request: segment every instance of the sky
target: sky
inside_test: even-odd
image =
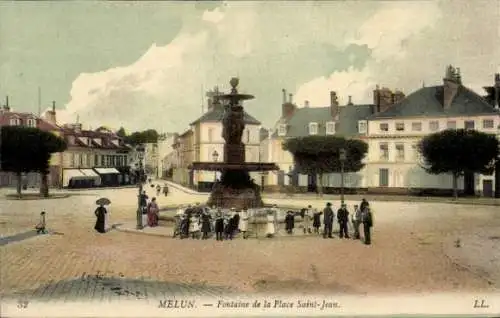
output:
[[[230,77],[240,77],[239,91],[255,95],[255,99],[244,103],[246,111],[261,121],[264,127],[272,127],[281,114],[282,88],[295,95],[293,100],[301,107],[307,99],[312,107],[328,106],[330,91],[336,91],[341,105],[346,103],[350,94],[355,104],[372,103],[375,85],[402,90],[407,95],[423,86],[440,85],[448,63],[460,68],[463,84],[483,95],[482,87],[493,83],[494,74],[500,72],[500,1],[457,1],[283,1],[261,2],[256,1],[170,2],[77,2],[0,2],[0,100],[3,105],[6,94],[14,111],[38,113],[38,86],[41,91],[41,108],[43,113],[55,100],[59,124],[80,121],[87,128],[106,126],[117,130],[122,125],[128,132],[152,128],[162,132],[184,132],[201,114],[205,101],[204,92],[216,86],[223,91],[228,91]]]

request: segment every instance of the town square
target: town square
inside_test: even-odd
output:
[[[21,313],[33,302],[68,304],[82,301],[147,304],[186,315],[202,307],[213,314],[220,308],[229,317],[250,308],[277,308],[283,314],[314,309],[325,314],[358,312],[333,296],[353,297],[366,314],[372,307],[366,297],[421,297],[451,295],[466,297],[462,305],[414,305],[413,313],[494,312],[500,285],[500,77],[497,33],[490,27],[500,20],[493,0],[470,4],[442,0],[425,2],[274,2],[216,1],[72,2],[0,2],[0,35],[5,49],[0,49],[0,297],[17,305],[8,308],[8,315]],[[406,313],[403,299],[399,306],[381,305],[377,313]],[[214,297],[213,303],[200,305],[200,297]],[[478,18],[474,25],[455,23]],[[274,295],[275,299],[242,299]]]

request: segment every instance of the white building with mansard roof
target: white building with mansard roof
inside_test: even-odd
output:
[[[447,174],[433,175],[429,174],[420,167],[420,161],[417,145],[424,136],[447,129],[473,129],[492,134],[498,134],[500,123],[500,114],[497,107],[491,104],[474,92],[463,85],[459,70],[449,66],[442,85],[423,87],[386,109],[376,112],[365,120],[358,123],[359,132],[364,134],[369,146],[369,151],[366,161],[365,182],[367,188],[382,188],[405,191],[409,189],[418,192],[424,189],[452,189],[452,176]],[[477,175],[470,175],[459,179],[459,189],[475,189],[476,193],[492,197],[495,185],[495,176]]]

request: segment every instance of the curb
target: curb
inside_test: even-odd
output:
[[[56,195],[49,195],[49,197],[38,196],[36,197],[23,197],[22,195],[20,199],[19,196],[15,194],[8,194],[3,196],[8,200],[21,201],[25,201],[44,200],[51,200],[64,199],[72,196],[72,194]]]

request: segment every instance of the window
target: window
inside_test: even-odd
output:
[[[31,118],[27,120],[27,124],[29,128],[30,127],[36,128],[36,120]]]
[[[105,156],[103,155],[101,155],[101,166],[104,167],[105,165]]]
[[[326,134],[328,135],[332,135],[336,133],[336,123],[334,122],[327,122],[326,125]]]
[[[411,128],[412,126],[412,131],[422,131],[422,123],[420,122],[412,122]]]
[[[396,123],[396,131],[403,131],[405,130],[405,126],[404,123],[400,122],[398,123]]]
[[[278,128],[278,135],[281,136],[285,136],[286,134],[286,125],[284,124],[280,124]]]
[[[464,124],[464,128],[467,129],[474,129],[475,127],[475,122],[472,120],[467,120],[469,121],[465,121]]]
[[[79,162],[79,166],[84,166],[85,162],[84,163],[85,157],[84,159],[85,155],[84,154],[80,154],[79,159],[80,159]]]
[[[389,130],[389,124],[387,123],[381,123],[379,126],[380,131],[383,132],[388,132]]]
[[[380,151],[380,160],[387,161],[389,158],[389,152],[388,143],[384,142],[385,143],[380,143],[379,147]]]
[[[99,157],[98,155],[94,155],[94,164],[92,165],[97,166],[99,165]]]
[[[18,118],[11,118],[10,121],[10,125],[12,126],[16,126],[20,125],[20,119]]]
[[[117,161],[116,165],[118,166],[122,166],[122,162],[120,161],[122,161],[122,157],[121,156],[117,156]]]
[[[246,130],[246,143],[250,143],[250,130]]]
[[[417,161],[419,158],[418,144],[416,143],[412,144],[412,146],[413,160]]]
[[[317,135],[318,131],[318,124],[316,123],[309,123],[309,134],[312,135]]]
[[[494,128],[494,121],[491,119],[484,119],[483,122],[483,128],[485,129],[489,129]]]
[[[78,154],[74,154],[73,161],[73,167],[77,167],[79,163],[79,156]]]
[[[74,167],[75,165],[75,156],[72,152],[70,155],[69,153],[69,165],[70,167]]]
[[[208,131],[208,142],[212,142],[213,140],[214,129],[213,128],[209,128]]]
[[[400,143],[398,143],[395,145],[396,153],[396,160],[399,161],[404,161],[405,157],[404,144]]]
[[[447,124],[447,129],[456,129],[457,125],[456,126],[456,121],[452,120],[454,121],[448,121]]]
[[[382,187],[388,187],[389,185],[389,170],[386,168],[383,168],[379,169],[379,186]]]
[[[367,131],[367,122],[365,121],[358,121],[358,132],[361,134],[365,134]]]
[[[439,129],[439,122],[437,121],[430,121],[429,124],[429,130],[433,132],[438,131]]]

